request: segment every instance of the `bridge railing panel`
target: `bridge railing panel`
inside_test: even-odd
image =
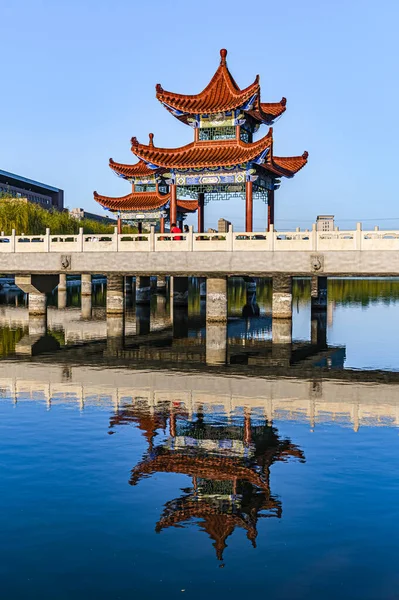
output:
[[[118,250],[123,252],[128,251],[136,251],[143,252],[151,250],[150,239],[151,236],[149,232],[144,234],[118,234]]]
[[[171,252],[178,251],[191,251],[192,233],[179,233],[175,234],[167,232],[167,233],[158,234],[154,234],[154,251],[167,251]]]
[[[23,235],[19,236],[15,236],[15,253],[40,253],[49,251],[49,235],[34,235],[30,236]]]
[[[249,232],[233,232],[233,244],[232,251],[270,251],[272,248],[272,234],[264,232],[257,232],[253,233]]]
[[[399,250],[399,231],[363,231],[361,239],[361,250],[373,251],[388,250]]]
[[[344,251],[360,249],[361,248],[357,248],[357,231],[335,231],[333,232],[315,232],[316,238],[316,246],[314,249],[318,251]]]
[[[68,235],[50,235],[50,241],[49,246],[50,252],[78,252],[82,251],[82,246],[80,236],[76,234]]]
[[[231,242],[231,238],[230,234],[226,233],[197,233],[193,235],[193,239],[192,250],[197,252],[198,251],[214,252],[215,251],[226,251],[230,250]]]
[[[274,251],[312,251],[314,248],[314,231],[308,232],[274,232]]]
[[[13,236],[7,236],[3,235],[1,236],[0,237],[0,253],[7,253],[14,252],[15,241],[15,237]]]
[[[96,252],[117,251],[117,237],[113,234],[103,234],[99,235],[93,234],[83,234],[83,252]]]

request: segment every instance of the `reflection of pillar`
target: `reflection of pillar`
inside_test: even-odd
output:
[[[150,332],[150,303],[145,303],[147,304],[142,304],[136,305],[136,335],[148,335]]]
[[[273,280],[272,315],[273,319],[292,319],[292,280],[291,276],[285,275],[274,275]]]
[[[125,276],[124,280],[125,286],[125,294],[127,295],[131,295],[132,293],[133,286],[132,277],[130,276]]]
[[[149,304],[151,296],[151,282],[149,276],[144,277],[140,276],[141,277],[136,277],[136,304]]]
[[[272,340],[273,344],[291,344],[292,340],[292,319],[272,319]]]
[[[41,337],[46,335],[47,329],[47,314],[35,314],[29,313],[29,337]]]
[[[176,183],[175,185],[174,183],[170,185],[170,225],[178,223],[177,222],[177,192]]]
[[[123,276],[117,275],[107,275],[107,289],[106,306],[106,310],[107,314],[120,314],[124,312],[124,280]]]
[[[327,311],[327,277],[312,276],[311,283],[311,306],[312,312],[323,311]]]
[[[323,277],[313,276],[311,282],[311,343],[319,346],[326,347],[327,343],[327,277]]]
[[[47,311],[47,301],[45,293],[34,292],[30,292],[28,301],[29,311],[29,315],[46,315]]]
[[[90,295],[82,295],[81,300],[81,318],[84,319],[91,319],[92,307],[92,296]]]
[[[124,344],[124,328],[125,330],[124,313],[107,313],[106,326],[107,324],[107,350],[112,352],[123,348]]]
[[[220,278],[208,277],[206,284],[206,317],[207,321],[219,322],[223,322],[227,321],[227,277]]]
[[[157,292],[160,293],[166,293],[166,277],[164,276],[157,276]]]
[[[59,276],[59,282],[57,290],[57,295],[58,309],[65,309],[67,304],[67,293],[66,278],[66,274],[62,273]]]
[[[173,327],[173,338],[178,339],[184,339],[188,337],[188,305],[183,306],[179,305],[175,305],[173,308],[173,317],[172,321]]]
[[[246,181],[246,225],[245,232],[253,232],[253,185],[252,181]]]
[[[275,193],[273,188],[273,190],[268,190],[268,218],[267,229],[269,232],[272,224],[274,227],[274,197]]]
[[[204,231],[204,193],[199,193],[198,196],[198,233],[203,233]]]
[[[188,306],[188,277],[173,277],[173,301],[175,306]]]
[[[225,365],[227,356],[227,321],[221,322],[217,322],[207,321],[206,326],[206,363],[209,365]]]

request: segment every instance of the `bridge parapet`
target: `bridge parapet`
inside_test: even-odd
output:
[[[0,253],[51,253],[122,252],[271,252],[295,252],[376,251],[399,250],[399,230],[383,231],[376,230],[364,231],[359,223],[356,230],[325,232],[316,231],[315,226],[311,231],[279,232],[273,230],[266,232],[235,232],[231,227],[228,233],[194,233],[191,227],[188,233],[171,234],[171,233],[156,234],[153,229],[146,234],[120,234],[116,232],[108,234],[84,234],[82,230],[77,234],[51,234],[48,229],[44,235],[15,235],[14,229],[11,235],[0,236]]]

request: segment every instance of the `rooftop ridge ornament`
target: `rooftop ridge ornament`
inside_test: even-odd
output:
[[[228,53],[227,49],[221,49],[220,52],[221,59],[221,63],[222,65],[226,64],[226,60],[227,54]]]
[[[149,133],[149,147],[154,147],[153,138],[154,140],[154,135],[153,133]]]

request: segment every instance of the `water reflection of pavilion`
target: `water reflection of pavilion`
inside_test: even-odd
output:
[[[184,488],[181,496],[167,502],[155,528],[158,533],[169,527],[185,527],[195,523],[212,538],[218,559],[222,560],[227,538],[238,528],[243,528],[255,548],[259,518],[280,518],[282,514],[281,500],[271,495],[269,481],[271,464],[293,458],[304,460],[303,452],[289,440],[280,438],[276,428],[269,425],[263,418],[252,419],[249,410],[235,417],[198,411],[191,419],[183,405],[176,404],[171,411],[166,405],[157,407],[152,412],[138,408],[137,404],[126,406],[111,418],[110,429],[123,424],[134,423],[143,433],[148,443],[148,449],[141,462],[134,467],[131,473],[130,484],[137,485],[142,479],[157,473],[172,473],[188,475],[192,484]],[[169,425],[169,435],[163,435],[158,445],[155,441]]]

